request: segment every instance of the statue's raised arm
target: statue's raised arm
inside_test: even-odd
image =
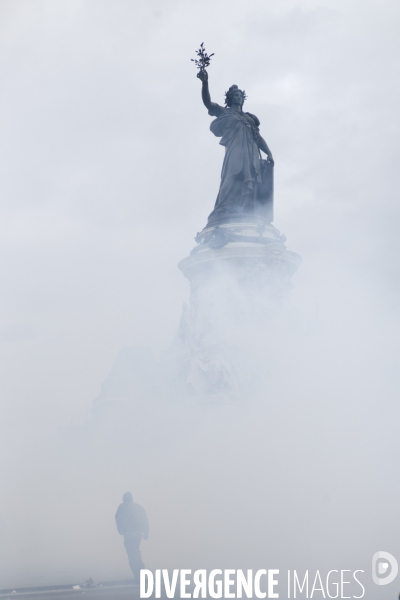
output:
[[[206,70],[200,70],[197,75],[197,76],[202,82],[202,99],[204,104],[209,111],[213,108],[213,104],[211,100],[211,97],[209,89],[208,78],[208,74]]]

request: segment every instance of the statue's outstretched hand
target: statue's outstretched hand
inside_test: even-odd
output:
[[[201,70],[197,73],[197,77],[203,82],[207,82],[208,80],[208,74],[206,70]]]
[[[268,162],[273,166],[274,166],[274,161],[271,155],[269,155],[267,159]]]

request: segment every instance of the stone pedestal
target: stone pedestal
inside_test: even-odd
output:
[[[251,388],[257,361],[255,350],[260,339],[268,333],[268,323],[280,306],[285,295],[292,285],[290,279],[301,262],[300,256],[287,250],[285,246],[286,239],[271,223],[243,221],[206,228],[196,236],[197,245],[189,256],[179,263],[179,267],[190,282],[190,306],[185,306],[174,344],[181,365],[180,374],[182,389],[197,399],[210,402],[233,401],[241,399]]]

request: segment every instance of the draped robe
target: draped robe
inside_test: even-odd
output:
[[[259,121],[256,116],[249,113],[240,112],[214,104],[208,114],[218,117],[211,123],[210,128],[214,135],[221,138],[220,142],[225,148],[225,155],[221,175],[221,183],[214,209],[209,217],[209,224],[226,221],[231,217],[236,218],[244,214],[254,214],[258,195],[258,186],[261,182],[261,173],[260,156],[258,144],[258,131]]]

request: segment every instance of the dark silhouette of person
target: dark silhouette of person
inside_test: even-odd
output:
[[[140,551],[140,545],[142,538],[147,541],[149,533],[149,527],[146,513],[142,506],[133,502],[133,498],[131,492],[126,492],[123,496],[123,503],[119,505],[115,516],[117,528],[119,533],[124,536],[124,543],[127,553],[130,567],[134,576],[135,581],[138,583],[141,569],[145,568]]]

